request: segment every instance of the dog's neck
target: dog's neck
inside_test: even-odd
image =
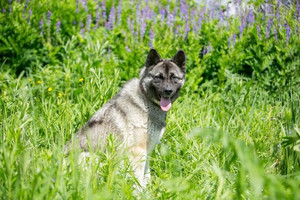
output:
[[[146,92],[143,87],[141,82],[140,81],[139,86],[140,90],[142,94],[146,97],[147,97]]]

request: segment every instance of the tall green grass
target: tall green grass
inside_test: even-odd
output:
[[[280,23],[274,19],[270,37],[266,37],[267,17],[261,11],[257,12],[255,24],[246,26],[242,36],[237,38],[235,46],[231,43],[234,34],[239,34],[241,21],[232,17],[227,19],[228,25],[205,15],[200,32],[189,32],[187,39],[183,34],[185,21],[180,18],[179,5],[175,23],[181,26],[178,36],[172,32],[174,27],[167,28],[166,20],[160,22],[161,15],[157,14],[157,24],[152,26],[152,21],[147,22],[157,35],[152,42],[164,58],[173,55],[180,47],[187,52],[187,72],[186,82],[181,95],[168,114],[166,133],[150,157],[152,177],[146,191],[139,193],[134,190],[136,183],[128,158],[119,155],[115,138],[110,138],[105,152],[96,152],[85,166],[78,163],[79,150],[72,151],[69,156],[64,155],[64,145],[81,126],[106,102],[114,96],[128,79],[138,76],[139,70],[144,63],[149,47],[150,34],[148,29],[144,38],[135,39],[135,34],[129,30],[126,24],[128,15],[135,21],[136,1],[123,1],[121,26],[117,26],[112,30],[105,29],[103,18],[98,29],[80,35],[80,24],[72,25],[72,19],[85,23],[88,15],[80,3],[80,13],[75,15],[76,1],[45,1],[31,1],[25,10],[26,1],[12,1],[12,12],[0,12],[1,30],[1,40],[0,91],[0,199],[300,199],[300,127],[299,106],[300,99],[299,76],[299,38],[296,29],[299,25],[296,1],[289,6],[281,4],[278,11],[276,1],[271,1],[273,14],[278,13],[282,16]],[[52,12],[51,23],[51,38],[45,21],[50,7]],[[287,21],[291,29],[291,36],[288,43],[286,37],[287,27],[282,26]],[[192,1],[188,1],[190,9],[202,10],[204,5],[198,6]],[[89,1],[88,5],[95,19],[95,1]],[[61,33],[57,34],[55,26],[58,20],[62,21]],[[44,18],[44,32],[40,36],[39,21]],[[26,23],[30,8],[34,11],[30,23]],[[150,7],[155,8],[157,13],[161,3],[156,1]],[[258,8],[265,2],[256,0],[253,5]],[[109,12],[113,2],[108,0],[106,11]],[[0,2],[2,8],[9,8],[8,2]],[[257,24],[261,27],[261,39],[256,30]],[[274,29],[278,30],[278,42],[275,38]],[[139,32],[138,23],[134,23],[133,28]],[[203,50],[211,47],[210,51],[203,55]],[[161,5],[167,7],[168,1],[163,1]],[[176,1],[170,1],[172,10]],[[130,47],[130,51],[125,50],[126,45]]]
[[[38,72],[30,73],[24,78],[24,72],[15,78],[9,71],[1,71],[1,98],[0,102],[1,112],[0,179],[0,195],[2,199],[126,199],[141,197],[147,199],[298,199],[300,195],[299,152],[293,150],[292,142],[287,142],[287,147],[282,146],[283,136],[297,136],[299,121],[299,113],[297,109],[300,93],[291,90],[273,97],[246,78],[228,73],[227,83],[220,89],[206,84],[193,91],[189,86],[198,81],[191,78],[195,74],[187,74],[187,84],[183,89],[182,94],[169,113],[167,120],[167,129],[164,136],[150,158],[152,178],[145,193],[135,194],[133,186],[136,182],[132,175],[128,161],[117,155],[114,139],[108,144],[108,151],[95,153],[101,164],[91,158],[90,164],[84,167],[78,164],[78,152],[73,152],[67,158],[63,153],[63,146],[71,137],[88,119],[93,113],[116,94],[124,81],[117,67],[120,61],[112,59],[103,59],[102,68],[95,68],[88,64],[90,58],[79,56],[70,56],[61,63],[64,67],[50,66],[40,68]],[[100,48],[95,44],[89,43],[90,51],[97,52]],[[138,76],[138,67],[129,77]],[[79,54],[79,50],[71,52],[74,55]]]

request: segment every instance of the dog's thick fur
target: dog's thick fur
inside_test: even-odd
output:
[[[179,50],[172,59],[162,59],[155,49],[151,49],[147,57],[145,66],[141,69],[139,79],[135,78],[128,81],[114,98],[103,105],[77,133],[76,137],[78,138],[80,147],[87,151],[89,147],[96,148],[103,148],[108,135],[111,133],[121,140],[129,151],[134,170],[135,175],[142,187],[145,187],[150,177],[149,162],[147,158],[156,145],[160,140],[165,130],[167,110],[170,109],[171,104],[178,98],[180,90],[185,81],[185,73],[186,57],[184,51]],[[70,143],[67,148],[70,148]]]

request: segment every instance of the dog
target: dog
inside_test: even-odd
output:
[[[145,188],[150,178],[149,160],[147,158],[158,143],[162,137],[166,126],[166,118],[168,110],[171,108],[172,104],[179,96],[180,91],[185,82],[186,66],[186,56],[184,50],[179,50],[172,59],[163,59],[155,49],[151,49],[148,53],[144,67],[140,71],[139,78],[134,78],[130,80],[125,84],[117,95],[112,99],[103,105],[76,134],[80,148],[86,151],[91,147],[95,149],[105,148],[106,138],[111,134],[115,135],[117,139],[121,141],[129,152],[129,157],[133,167],[134,173],[141,187]],[[69,152],[72,141],[65,147]]]

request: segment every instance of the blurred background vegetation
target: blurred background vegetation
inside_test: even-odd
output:
[[[231,199],[255,198],[278,199],[299,199],[300,137],[299,99],[300,95],[300,39],[299,35],[300,9],[299,1],[264,0],[250,1],[225,1],[209,0],[203,1],[181,0],[145,1],[135,0],[10,0],[0,1],[0,91],[1,99],[0,196],[6,199],[28,199],[51,198],[55,199],[124,198],[134,198],[132,186],[134,181],[127,176],[128,171],[120,169],[118,159],[114,159],[115,152],[113,146],[110,155],[99,155],[104,166],[93,165],[87,173],[73,162],[68,166],[72,173],[68,173],[62,164],[62,149],[64,144],[89,117],[118,91],[120,86],[128,79],[137,76],[150,48],[156,48],[163,57],[171,57],[179,49],[185,50],[187,57],[187,81],[180,98],[169,115],[167,131],[162,142],[155,150],[151,159],[153,176],[147,192],[141,198]]]

